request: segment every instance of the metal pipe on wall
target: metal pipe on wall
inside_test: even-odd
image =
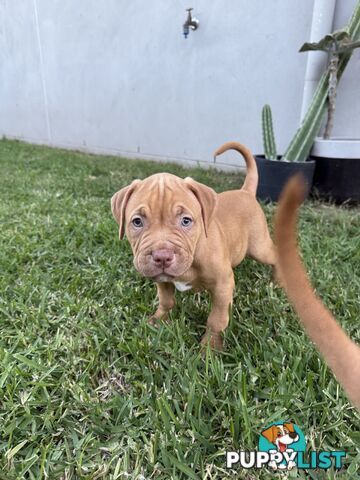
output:
[[[309,52],[307,62],[304,85],[302,106],[301,111],[301,120],[304,118],[319,80],[326,67],[327,61],[327,54],[324,52]],[[319,40],[324,36],[332,31],[336,4],[336,0],[314,0],[314,4],[310,37],[307,41],[314,42]]]

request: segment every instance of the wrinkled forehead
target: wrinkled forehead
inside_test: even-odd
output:
[[[135,213],[140,213],[150,215],[155,215],[163,213],[169,213],[178,214],[186,212],[196,215],[200,212],[200,206],[194,195],[189,189],[183,179],[171,174],[157,174],[143,180],[130,199],[127,210],[127,214],[132,215]]]

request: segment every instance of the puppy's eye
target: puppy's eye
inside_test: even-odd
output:
[[[137,228],[142,228],[143,226],[143,220],[139,217],[134,217],[131,222],[134,227]]]
[[[184,216],[181,220],[181,224],[183,227],[187,227],[191,226],[191,225],[193,221],[190,217]]]

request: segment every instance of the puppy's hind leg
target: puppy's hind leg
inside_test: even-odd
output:
[[[247,255],[262,263],[272,265],[276,265],[277,261],[276,249],[270,235],[265,215],[258,203],[256,203],[253,208],[252,215],[252,220],[249,224],[249,233],[248,240]]]
[[[258,204],[255,212],[257,213],[252,224],[250,225],[248,242],[247,255],[262,263],[272,265],[276,265],[277,261],[277,258],[275,246],[271,238],[265,216],[259,205]]]
[[[174,307],[175,303],[175,286],[171,283],[165,282],[157,283],[158,298],[159,302],[158,307],[155,313],[149,318],[148,322],[153,325],[156,326],[159,320],[166,321],[168,320],[168,312]]]
[[[258,241],[249,248],[248,255],[258,261],[258,262],[273,266],[273,277],[275,281],[278,285],[282,286],[282,283],[279,271],[278,264],[278,256],[276,248],[271,238],[269,233],[267,232],[262,241]]]
[[[256,248],[251,248],[248,254],[253,258],[259,262],[275,266],[277,262],[277,258],[276,249],[274,244],[269,236],[266,240],[262,245],[256,245]]]

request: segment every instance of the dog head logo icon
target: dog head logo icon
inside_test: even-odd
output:
[[[285,451],[288,447],[290,445],[298,441],[299,435],[295,432],[293,423],[284,423],[281,425],[273,425],[260,433],[271,443],[274,444],[281,453]]]
[[[273,457],[275,459],[268,464],[274,469],[285,469],[290,470],[296,466],[295,460],[296,456],[296,452],[300,451],[304,452],[306,447],[305,438],[301,430],[296,425],[291,422],[285,421],[279,421],[268,425],[261,433],[259,443],[259,450],[269,452]]]

